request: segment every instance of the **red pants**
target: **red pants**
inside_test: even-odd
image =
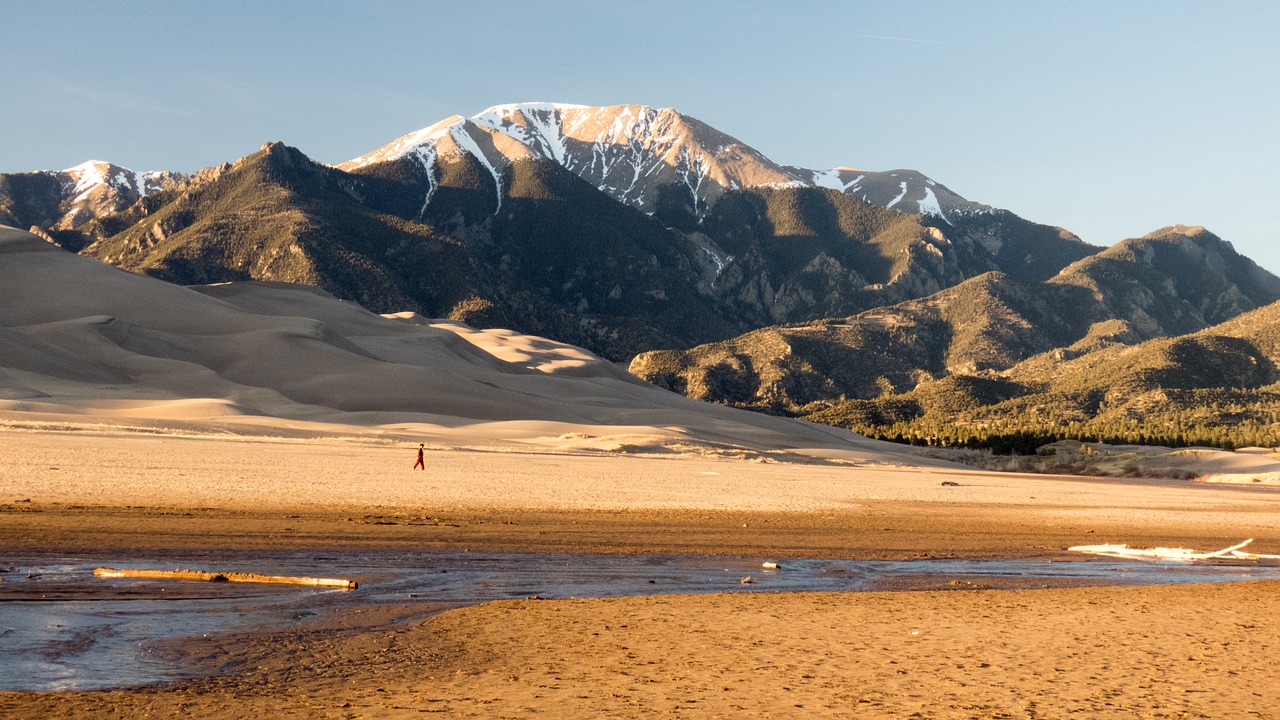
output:
[[[420,456],[416,461],[413,467],[415,470],[419,468],[423,469],[425,472],[425,465],[423,460]]]

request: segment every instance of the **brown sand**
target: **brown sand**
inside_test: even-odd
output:
[[[421,607],[373,610],[328,619],[326,626],[269,637],[226,637],[169,647],[173,660],[221,675],[158,687],[101,692],[0,694],[0,716],[80,718],[115,716],[409,717],[433,711],[460,717],[909,717],[1280,717],[1271,668],[1280,639],[1280,584],[1251,583],[1226,586],[829,594],[769,594],[504,602],[443,612]],[[1280,550],[1280,506],[1273,491],[1158,481],[1130,482],[836,464],[793,464],[698,456],[601,456],[435,449],[428,453],[430,473],[412,474],[412,444],[336,438],[307,440],[150,436],[114,431],[42,432],[10,430],[0,433],[0,553],[7,557],[84,553],[168,555],[194,567],[224,551],[264,548],[452,548],[707,553],[783,557],[1064,557],[1068,545],[1102,542],[1220,547],[1253,535],[1263,553]],[[387,612],[411,619],[392,626]]]
[[[112,431],[45,432],[9,430],[0,433],[0,549],[69,553],[138,547],[199,556],[224,549],[379,546],[644,552],[888,558],[920,556],[1034,557],[1063,556],[1066,546],[1107,542],[1220,548],[1253,536],[1257,552],[1280,552],[1280,497],[1275,490],[1210,486],[1173,480],[1128,481],[903,467],[767,462],[700,456],[612,456],[436,449],[427,453],[428,472],[413,472],[415,444],[354,438],[291,440],[264,438],[170,437]]]
[[[284,634],[256,643],[228,637],[174,651],[192,661],[234,670],[225,677],[136,690],[76,693],[0,693],[0,710],[7,717],[183,717],[402,718],[434,713],[470,718],[541,717],[931,717],[935,718],[1068,717],[1270,718],[1280,713],[1273,663],[1280,648],[1280,583],[1251,583],[1208,586],[1012,591],[687,596],[599,600],[509,601],[456,610],[399,626]]]

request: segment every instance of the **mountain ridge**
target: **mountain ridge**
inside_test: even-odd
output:
[[[257,154],[197,174],[182,185],[146,197],[126,210],[91,221],[76,230],[85,253],[120,266],[186,285],[249,279],[309,282],[380,311],[414,310],[491,327],[504,326],[581,345],[621,362],[652,348],[689,346],[732,336],[763,325],[843,315],[932,293],[979,273],[997,270],[1040,276],[1095,250],[1066,233],[1027,222],[1001,211],[981,216],[983,222],[1003,224],[1002,246],[1029,243],[1040,249],[1032,264],[1003,262],[987,250],[982,228],[961,232],[956,226],[873,206],[854,196],[819,187],[771,186],[731,191],[700,221],[668,222],[679,213],[663,205],[652,216],[612,198],[550,158],[515,148],[500,171],[469,151],[441,151],[426,165],[415,155],[371,163],[351,172],[314,162],[295,149],[269,142]],[[448,260],[426,261],[419,244],[449,249]],[[448,132],[470,132],[464,124]]]
[[[963,212],[903,213],[883,206],[901,206],[911,179],[940,194],[946,188],[913,171],[889,171],[895,195],[871,204],[852,191],[863,171],[845,167],[825,174],[779,165],[724,133],[673,110],[631,105],[600,107],[526,102],[495,107],[470,117],[453,116],[340,166],[325,166],[280,143],[267,143],[258,153],[161,187],[148,187],[131,206],[47,236],[110,263],[187,285],[241,279],[307,281],[381,311],[408,309],[492,326],[505,324],[587,346],[619,361],[651,348],[685,348],[767,326],[847,316],[927,297],[993,271],[1019,282],[1051,281],[1073,264],[1104,269],[1122,261],[1060,229],[1028,222],[1006,211],[973,205]],[[1157,311],[1147,278],[1131,278],[1137,288],[1111,316],[1124,316],[1143,338],[1197,327],[1252,305],[1218,293],[1180,311],[1187,323],[1167,328],[1137,310]],[[646,183],[638,196],[626,194],[657,167],[670,182]]]
[[[503,160],[513,159],[511,153],[533,152],[553,160],[616,199],[652,214],[659,203],[656,188],[663,185],[683,186],[696,216],[703,216],[726,192],[752,187],[789,186],[825,187],[856,196],[874,205],[913,213],[932,214],[949,223],[949,215],[988,212],[992,208],[967,200],[915,170],[873,172],[841,167],[823,171],[780,165],[735,138],[672,108],[654,108],[644,105],[589,106],[538,102],[496,105],[469,117],[452,116],[336,166],[353,172],[372,164],[416,156],[427,167],[442,153],[469,152],[481,158],[496,178]],[[514,139],[520,150],[507,143],[496,143],[488,153],[476,142],[481,135]]]
[[[36,226],[53,231],[72,230],[97,217],[121,211],[143,198],[186,181],[188,176],[181,173],[166,171],[137,172],[109,162],[92,160],[65,170],[0,175],[0,224],[29,226]]]
[[[714,344],[676,351],[652,351],[633,358],[631,372],[652,382],[695,397],[784,413],[806,413],[808,404],[888,399],[955,377],[991,375],[1027,384],[1052,384],[1059,367],[1079,357],[1154,340],[1196,333],[1280,301],[1280,278],[1270,275],[1203,228],[1174,227],[1118,243],[1103,262],[1079,261],[1044,282],[1024,282],[1000,273],[985,273],[929,296],[841,318],[767,328]]]

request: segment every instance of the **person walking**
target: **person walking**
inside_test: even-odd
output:
[[[413,469],[421,469],[425,471],[424,450],[425,445],[420,443],[420,445],[417,454],[417,459]]]

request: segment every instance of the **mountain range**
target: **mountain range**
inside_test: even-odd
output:
[[[601,108],[532,104],[493,108],[471,118],[450,118],[335,168],[314,162],[295,149],[273,142],[241,160],[159,187],[129,207],[113,206],[84,223],[51,222],[53,210],[76,202],[71,188],[38,202],[19,176],[8,176],[8,225],[36,228],[63,246],[131,270],[186,284],[250,279],[306,282],[379,311],[406,309],[486,326],[500,325],[577,343],[620,362],[651,348],[679,348],[727,338],[769,324],[843,315],[927,295],[992,269],[1030,280],[1049,278],[1066,264],[1098,251],[1068,233],[966,200],[916,172],[807,171],[778,165],[730,137],[675,111],[632,106]]]
[[[1070,266],[1048,281],[1028,284],[998,273],[987,273],[928,297],[841,318],[761,329],[733,339],[680,351],[652,351],[631,362],[632,373],[688,396],[844,426],[877,437],[986,445],[1006,436],[1023,451],[1062,437],[1132,443],[1243,445],[1280,445],[1277,381],[1280,281],[1203,228],[1177,226],[1125,241]]]
[[[779,164],[734,138],[676,110],[633,105],[602,107],[523,102],[445,119],[334,167],[313,161],[296,149],[274,142],[237,161],[194,173],[136,173],[105,163],[87,163],[67,171],[0,175],[0,223],[26,228],[63,247],[132,271],[185,285],[247,280],[303,282],[378,312],[411,311],[485,327],[502,327],[580,345],[630,367],[638,376],[692,397],[847,425],[876,435],[902,423],[944,423],[959,416],[923,399],[964,386],[966,408],[993,407],[1051,389],[1089,356],[1127,364],[1119,349],[1200,333],[1280,300],[1280,282],[1205,229],[1176,226],[1102,249],[1071,234],[971,200],[916,171],[812,170]]]
[[[470,117],[453,116],[338,166],[349,171],[410,157],[429,171],[442,158],[468,155],[480,161],[490,174],[499,198],[506,168],[530,156],[548,158],[623,203],[653,214],[664,200],[673,200],[700,218],[727,192],[754,187],[824,187],[847,193],[878,206],[942,218],[991,211],[989,207],[966,200],[919,173],[907,170],[868,172],[846,167],[818,171],[778,165],[756,150],[698,120],[668,108],[659,109],[638,105],[601,107],[548,103],[528,103],[495,106]]]
[[[832,398],[872,398],[899,393],[946,376],[1004,372],[1045,353],[1059,363],[1109,347],[1195,332],[1280,300],[1280,280],[1235,252],[1230,245],[1203,229],[1177,226],[1123,242],[1070,265],[1045,282],[1022,282],[1000,273],[986,273],[927,297],[867,311],[856,316],[765,328],[736,338],[680,351],[651,351],[635,358],[630,368],[639,376],[696,397],[785,410]]]

